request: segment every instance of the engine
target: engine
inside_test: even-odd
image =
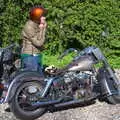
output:
[[[66,87],[67,85],[67,95],[72,96],[74,99],[87,98],[91,96],[93,92],[93,81],[94,77],[92,73],[88,71],[84,72],[69,72],[64,75],[63,78],[65,85]]]

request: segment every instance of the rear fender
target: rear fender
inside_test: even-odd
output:
[[[18,86],[24,82],[28,82],[31,81],[32,79],[35,80],[39,81],[39,83],[42,79],[43,81],[43,77],[41,77],[39,73],[31,71],[25,71],[21,72],[16,75],[15,76],[12,81],[8,89],[7,95],[4,101],[4,103],[6,103],[10,102],[13,97],[14,97],[15,93],[16,89],[17,91]],[[34,76],[33,78],[32,76],[30,80],[28,79],[25,80],[20,78],[23,78],[21,77],[33,75],[34,74],[35,76],[39,76],[40,79],[34,79]]]

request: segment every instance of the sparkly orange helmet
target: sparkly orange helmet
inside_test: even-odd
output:
[[[46,13],[46,8],[45,10],[42,6],[38,6],[33,8],[30,10],[30,18],[32,21],[39,22],[40,21],[40,17],[45,15]]]

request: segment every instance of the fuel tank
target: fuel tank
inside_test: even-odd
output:
[[[87,55],[85,56],[81,56],[79,59],[73,60],[73,62],[69,64],[68,69],[68,71],[86,71],[91,70],[94,63],[94,61],[92,57],[93,56]]]

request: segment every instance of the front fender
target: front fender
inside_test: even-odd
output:
[[[24,82],[28,82],[32,80],[30,79],[31,80],[27,79],[25,80],[20,78],[23,78],[25,76],[32,76],[30,75],[34,76],[32,75],[37,76],[39,76],[39,79],[34,79],[34,78],[33,76],[33,80],[36,80],[40,82],[42,79],[42,82],[44,78],[42,77],[41,76],[38,72],[32,71],[24,71],[17,73],[17,75],[15,75],[15,76],[10,84],[10,85],[8,89],[7,95],[4,101],[4,103],[6,103],[10,102],[13,97],[14,97],[15,93],[16,89],[17,91],[18,86]]]
[[[98,83],[99,81],[101,95],[110,95],[108,96],[112,95],[110,87],[108,81],[107,76],[108,78],[106,71],[106,69],[104,68],[100,68],[98,71],[97,77]]]
[[[118,104],[119,103],[120,105],[120,87],[118,83],[119,81],[115,75],[116,74],[112,71],[110,72],[103,68],[100,68],[98,71],[98,77],[97,75],[98,79],[99,83],[100,83],[101,89],[101,94],[105,96],[104,97],[106,96],[106,102],[110,103],[111,104]]]

